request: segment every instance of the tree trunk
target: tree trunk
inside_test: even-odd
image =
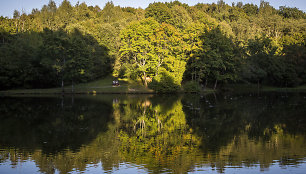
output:
[[[158,74],[159,68],[161,65],[163,61],[161,59],[159,55],[159,62],[156,68],[156,71],[155,76],[159,75]]]
[[[207,86],[207,82],[208,84],[207,77],[205,80],[204,89],[203,90],[205,91]]]
[[[18,33],[18,22],[16,22],[16,33]]]
[[[62,95],[61,100],[61,107],[63,110],[64,106],[64,95]]]
[[[71,86],[72,84],[71,92],[74,93],[74,86],[73,81],[72,79],[72,83]]]
[[[260,84],[258,79],[257,82],[257,93],[259,97],[259,90]]]
[[[146,78],[146,72],[143,72],[144,76],[144,84],[146,88],[147,86],[147,78],[146,80],[147,76]]]
[[[260,84],[258,79],[257,83],[258,91],[259,91]]]
[[[214,86],[214,91],[216,89],[217,85],[217,80],[216,78]]]
[[[62,93],[64,93],[64,72],[65,68],[64,70],[65,67],[65,63],[66,61],[64,57],[64,67],[63,65],[64,69],[63,67],[62,78]]]
[[[72,107],[74,104],[74,95],[72,95],[71,101]]]
[[[62,95],[64,92],[64,81],[62,77],[61,89],[62,87]]]

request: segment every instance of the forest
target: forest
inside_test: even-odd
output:
[[[107,2],[102,10],[99,6],[87,6],[84,2],[73,5],[68,0],[63,0],[60,5],[51,0],[40,9],[34,9],[29,14],[15,10],[12,18],[0,16],[0,90],[31,88],[50,88],[93,81],[111,75],[117,78],[123,78],[140,82],[145,86],[159,92],[174,92],[184,88],[188,90],[198,90],[205,87],[218,88],[228,84],[254,84],[281,87],[294,87],[306,84],[306,13],[296,8],[281,6],[277,9],[273,7],[267,2],[261,1],[259,6],[253,4],[233,3],[229,5],[221,0],[211,4],[199,3],[193,6],[176,1],[163,3],[159,2],[151,3],[146,9],[116,6],[111,2]]]

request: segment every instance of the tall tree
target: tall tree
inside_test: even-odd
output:
[[[233,81],[237,80],[238,78],[239,67],[240,63],[237,54],[236,47],[232,40],[225,35],[218,26],[217,28],[210,30],[206,30],[205,33],[200,36],[203,44],[201,49],[196,53],[192,63],[190,65],[190,69],[192,69],[196,75],[195,77],[201,78],[205,78],[205,81],[209,80],[214,82],[214,88],[216,88],[218,81],[224,82]]]
[[[128,63],[132,65],[134,73],[142,79],[144,85],[147,86],[147,75],[152,73],[153,67],[152,63],[156,57],[153,52],[154,52],[154,48],[150,41],[154,34],[154,29],[155,31],[159,24],[153,19],[149,18],[139,22],[133,23],[124,30],[122,31],[121,35],[121,39],[122,45],[120,50],[122,58],[122,62]]]

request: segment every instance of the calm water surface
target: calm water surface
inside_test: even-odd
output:
[[[243,93],[245,94],[187,95],[178,96],[172,95],[112,95],[49,97],[0,97],[0,173],[8,174],[15,173],[158,173],[299,173],[306,173],[306,93]]]

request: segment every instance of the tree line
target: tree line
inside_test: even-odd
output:
[[[15,10],[13,18],[0,17],[0,89],[25,88],[44,88],[60,86],[64,84],[74,84],[99,79],[111,74],[117,77],[140,81],[146,86],[160,92],[178,91],[183,86],[191,90],[207,86],[215,88],[221,85],[231,83],[252,83],[286,87],[302,85],[306,83],[306,56],[305,42],[306,14],[297,8],[282,6],[276,9],[267,2],[261,1],[260,6],[240,2],[229,5],[221,0],[216,3],[208,4],[199,3],[193,6],[176,1],[163,3],[159,2],[151,3],[146,9],[116,6],[111,2],[106,3],[103,9],[98,6],[88,6],[84,3],[78,3],[73,6],[69,1],[65,0],[58,6],[52,0],[40,9],[34,9],[28,14]]]

